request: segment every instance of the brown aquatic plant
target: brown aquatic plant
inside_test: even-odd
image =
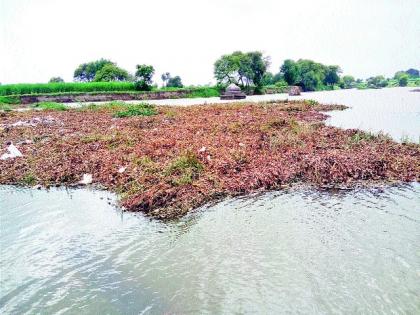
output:
[[[84,174],[93,174],[93,184],[117,192],[121,197],[121,202],[128,210],[141,211],[149,215],[161,218],[171,218],[180,216],[205,203],[226,196],[231,196],[281,188],[292,183],[305,183],[323,187],[349,187],[381,181],[420,181],[420,146],[416,144],[399,144],[384,136],[326,126],[323,122],[327,116],[320,111],[344,108],[339,105],[326,105],[297,101],[260,103],[219,104],[188,107],[158,107],[151,109],[150,116],[131,116],[119,118],[116,114],[122,110],[125,104],[58,111],[53,110],[3,113],[0,119],[0,139],[4,149],[6,142],[12,141],[22,153],[23,157],[0,161],[0,184],[45,185],[73,185],[78,183]],[[40,123],[35,126],[14,123],[49,116],[49,123]]]

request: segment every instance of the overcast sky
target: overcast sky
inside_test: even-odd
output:
[[[239,50],[245,51],[260,50],[271,57],[271,71],[276,72],[284,59],[309,58],[323,63],[340,65],[344,73],[363,78],[379,74],[390,76],[400,69],[420,68],[420,0],[303,0],[297,1],[251,0],[121,0],[115,1],[95,0],[0,0],[0,80],[1,84],[21,82],[47,82],[51,76],[60,76],[71,82],[74,69],[81,63],[105,57],[133,73],[136,64],[152,64],[156,70],[155,80],[160,83],[160,73],[168,71],[173,75],[180,75],[186,84],[205,84],[213,81],[213,63],[220,55]]]

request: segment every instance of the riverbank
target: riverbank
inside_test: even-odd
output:
[[[322,187],[333,187],[350,188],[357,185],[380,181],[420,181],[420,146],[415,144],[398,144],[385,136],[371,134],[355,129],[345,130],[327,126],[322,122],[328,117],[320,111],[345,108],[337,105],[322,105],[309,101],[221,104],[187,107],[173,107],[129,106],[118,104],[106,106],[92,106],[64,111],[36,111],[3,113],[0,119],[0,139],[3,144],[1,154],[5,152],[5,143],[12,141],[24,156],[0,161],[0,184],[44,185],[76,185],[84,178],[92,177],[92,184],[117,192],[121,197],[121,202],[128,210],[139,211],[158,218],[171,218],[178,217],[207,202],[226,196],[242,195],[260,191],[278,189],[293,183],[304,183]]]

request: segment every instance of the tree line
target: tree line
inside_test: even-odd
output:
[[[271,62],[269,56],[264,56],[262,52],[257,51],[247,52],[236,51],[230,54],[222,55],[214,64],[214,76],[219,87],[223,88],[232,83],[237,85],[246,92],[262,93],[263,87],[268,86],[284,87],[289,86],[300,86],[303,91],[312,91],[339,88],[347,89],[356,87],[377,88],[388,86],[391,80],[395,81],[400,86],[407,86],[410,79],[416,79],[420,78],[418,69],[411,69],[397,72],[392,79],[379,76],[371,77],[365,80],[357,79],[350,75],[341,76],[343,70],[337,65],[327,65],[307,59],[300,59],[296,61],[289,59],[285,60],[276,74],[268,71]],[[129,81],[134,82],[136,90],[151,90],[155,71],[152,65],[138,64],[133,75],[107,58],[80,64],[74,71],[74,80],[80,82],[96,82]],[[165,87],[182,88],[183,84],[180,76],[172,76],[168,71],[160,75]],[[65,82],[59,77],[52,77],[49,82]]]
[[[102,58],[102,59],[81,64],[75,69],[73,77],[76,82],[114,82],[129,81],[134,82],[135,88],[138,90],[148,91],[152,89],[153,83],[152,79],[156,69],[151,65],[141,64],[137,65],[134,74],[129,73],[128,71],[120,67],[114,62]],[[167,87],[183,88],[183,84],[180,76],[172,76],[168,71],[161,76],[166,88]],[[51,83],[64,82],[63,78],[57,77],[52,77],[49,82]]]

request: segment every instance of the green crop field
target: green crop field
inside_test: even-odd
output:
[[[0,85],[0,96],[11,95],[38,94],[44,94],[72,92],[99,92],[103,91],[107,92],[114,91],[135,91],[134,83],[130,82],[97,82],[81,83],[76,82],[72,83],[45,83],[25,84],[27,83],[16,84]]]

